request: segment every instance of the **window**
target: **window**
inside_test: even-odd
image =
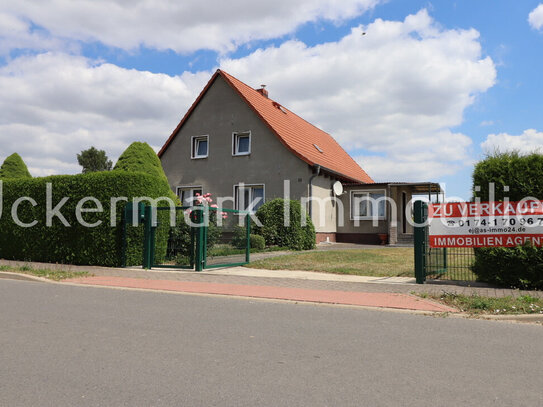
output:
[[[233,133],[233,155],[246,155],[250,154],[251,150],[251,132],[249,131],[246,132]]]
[[[247,185],[241,184],[234,187],[235,205],[236,209],[245,211],[256,212],[260,206],[264,203],[265,197],[264,189],[264,185]]]
[[[181,202],[182,206],[192,206],[196,204],[194,197],[195,198],[197,194],[202,195],[202,186],[189,186],[185,187],[177,187],[177,194]]]
[[[204,158],[208,157],[209,147],[209,136],[205,135],[206,136],[196,136],[192,137],[191,158],[194,159]]]
[[[351,191],[351,219],[355,220],[372,219],[376,218],[379,219],[385,219],[386,215],[386,209],[385,190],[376,190],[374,191]]]

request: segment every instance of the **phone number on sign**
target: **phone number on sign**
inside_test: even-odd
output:
[[[468,227],[472,226],[476,227],[478,226],[482,227],[489,226],[499,226],[503,227],[508,226],[543,226],[543,217],[523,217],[519,218],[504,218],[482,219],[465,219],[453,220],[451,219],[447,220],[447,226],[452,227]]]

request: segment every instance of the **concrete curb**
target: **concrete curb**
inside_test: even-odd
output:
[[[21,273],[4,271],[0,271],[0,279],[8,279],[24,281],[32,281],[52,283],[57,283],[57,282],[49,279],[37,276]]]

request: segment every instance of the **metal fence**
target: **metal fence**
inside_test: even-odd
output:
[[[459,248],[455,247],[447,248],[431,248],[429,244],[428,231],[428,226],[415,227],[415,276],[418,283],[422,283],[428,279],[439,280],[470,281],[476,281],[476,276],[472,271],[472,267],[475,260],[474,248]],[[415,224],[423,224],[427,221],[428,211],[427,204],[421,201],[416,201],[414,205],[414,218]]]
[[[208,206],[197,206],[190,207],[157,207],[145,206],[142,217],[143,225],[143,243],[142,262],[143,268],[160,268],[193,269],[200,271],[207,268],[234,266],[247,264],[250,260],[250,216],[249,212],[230,209],[219,210]]]

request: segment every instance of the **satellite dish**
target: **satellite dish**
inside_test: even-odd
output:
[[[333,183],[332,188],[333,191],[336,196],[341,196],[339,195],[343,194],[343,186],[341,182],[339,181],[337,181]]]

